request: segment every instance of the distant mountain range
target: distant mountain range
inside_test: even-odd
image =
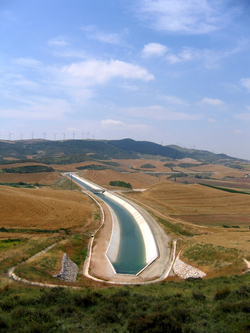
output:
[[[46,164],[68,164],[77,163],[85,161],[119,159],[136,159],[147,156],[157,157],[160,159],[171,159],[173,160],[187,158],[191,158],[201,162],[221,164],[225,165],[242,160],[222,154],[217,154],[207,151],[183,148],[176,145],[163,146],[152,142],[144,141],[136,141],[131,139],[113,140],[70,140],[60,141],[38,140],[32,140],[6,141],[0,141],[0,164],[10,163],[6,160],[10,158],[19,160],[23,160],[27,161],[31,159]]]

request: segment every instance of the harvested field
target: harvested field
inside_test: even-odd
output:
[[[234,226],[242,227],[244,228],[249,226],[250,228],[250,214],[248,215],[236,214],[213,214],[207,215],[203,214],[205,215],[172,215],[170,216],[175,217],[182,220],[196,224],[206,226],[218,226],[220,227],[224,225],[226,227],[236,227]]]
[[[225,177],[244,177],[244,176],[246,172],[224,166],[217,165],[211,164],[207,164],[209,165],[203,165],[189,168],[189,170],[197,172],[213,172],[213,178],[217,179],[221,179]]]
[[[246,215],[250,214],[250,195],[230,193],[194,184],[188,185],[180,184],[166,181],[165,183],[158,184],[153,186],[149,189],[141,193],[131,194],[131,198],[135,197],[151,205],[168,215],[214,215],[218,214],[227,215],[235,214]]]
[[[1,216],[0,227],[11,228],[37,228],[43,229],[78,228],[86,230],[86,227],[92,228],[91,224],[92,212],[97,208],[91,200],[86,196],[79,192],[75,192],[55,190],[45,188],[39,189],[18,189],[5,186],[0,186],[0,206]]]
[[[198,185],[187,185],[170,182],[167,182],[155,185],[143,192],[131,193],[125,195],[139,203],[157,216],[167,221],[166,223],[162,223],[162,227],[175,238],[183,241],[178,241],[178,251],[182,249],[182,256],[184,261],[206,272],[209,277],[231,274],[239,274],[247,268],[242,258],[250,259],[250,231],[248,228],[250,225],[250,195],[230,193]],[[199,260],[206,254],[208,257],[207,262]],[[221,255],[223,251],[224,257],[219,261],[215,258]],[[185,230],[194,235],[191,239],[188,234],[185,236]],[[209,251],[207,252],[206,248],[201,244],[207,244]],[[209,254],[211,249],[214,259]],[[227,257],[227,250],[232,254]],[[234,228],[231,226],[239,226],[239,228]],[[192,226],[190,230],[185,228]]]
[[[27,174],[11,173],[0,173],[0,183],[16,183],[21,182],[33,184],[34,183],[38,183],[42,185],[51,185],[57,180],[61,177],[60,176],[59,174],[55,172],[43,172],[41,173],[31,173]]]
[[[132,185],[133,189],[137,189],[146,188],[156,183],[159,183],[159,178],[158,178],[154,176],[144,174],[139,172],[123,173],[117,171],[111,170],[103,170],[99,171],[89,170],[84,172],[78,173],[81,175],[85,178],[106,188],[109,188],[109,183],[111,181],[118,180],[126,182],[128,182]],[[114,189],[116,187],[110,187],[110,188]]]

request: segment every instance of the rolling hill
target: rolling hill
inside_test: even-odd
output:
[[[130,139],[123,139],[121,140],[70,140],[60,141],[38,140],[1,141],[0,142],[0,164],[6,164],[11,162],[9,160],[24,160],[31,159],[44,164],[57,164],[62,165],[78,163],[86,161],[120,159],[137,159],[144,155],[166,158],[174,160],[178,159],[191,158],[201,162],[213,163],[227,165],[239,161],[244,161],[222,154],[215,154],[208,151],[183,148],[175,145],[162,146],[162,145],[147,141],[137,141]]]

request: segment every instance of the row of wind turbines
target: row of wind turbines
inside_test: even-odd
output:
[[[91,139],[92,137],[93,141],[95,139],[95,135],[91,135],[88,130],[87,133],[86,133],[82,131],[81,138],[82,140],[87,139]],[[77,133],[74,130],[72,133],[71,139],[75,140],[76,138]],[[59,133],[57,133],[53,132],[54,137],[54,141],[59,140],[58,137]],[[61,133],[59,134],[62,135],[62,138],[61,138],[64,142],[66,139],[66,132]],[[8,133],[8,140],[11,141],[13,133],[9,132]],[[43,139],[46,140],[47,132],[46,134],[46,131],[42,133]],[[34,135],[36,134],[32,131],[31,136],[32,141],[34,139],[35,139]],[[23,140],[24,133],[20,133],[20,140]]]

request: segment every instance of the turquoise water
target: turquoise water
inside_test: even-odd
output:
[[[109,198],[104,195],[100,194],[95,194],[99,197],[104,201],[112,208],[115,213],[117,217],[119,222],[121,235],[120,240],[119,249],[117,259],[115,262],[112,262],[116,272],[122,274],[136,274],[142,269],[146,266],[145,247],[143,237],[139,227],[133,216],[122,206],[118,203]]]
[[[146,266],[145,246],[142,234],[138,225],[131,213],[118,203],[102,194],[95,194],[110,206],[113,210],[117,217],[119,223],[121,235],[120,236],[120,241],[118,254],[116,262],[111,262],[116,272],[120,274],[136,274],[142,269]],[[78,180],[74,179],[75,182],[89,190],[93,190],[93,188]]]

